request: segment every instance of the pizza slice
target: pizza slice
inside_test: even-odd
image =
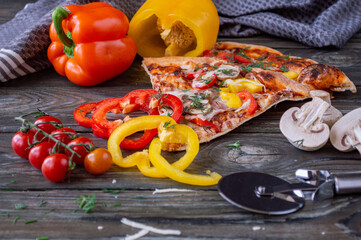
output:
[[[213,49],[205,51],[203,57],[179,57],[145,58],[143,62],[143,67],[149,75],[154,89],[163,94],[173,94],[183,101],[183,118],[182,123],[186,124],[195,130],[201,143],[209,141],[231,131],[247,121],[259,115],[279,102],[287,100],[297,101],[310,97],[310,91],[316,89],[331,91],[342,91],[349,90],[356,93],[355,85],[337,68],[317,63],[313,60],[284,55],[276,50],[267,47],[226,42],[228,43],[217,43]],[[167,146],[169,151],[182,150],[184,146],[175,144]],[[165,109],[162,114],[169,114],[170,109]]]

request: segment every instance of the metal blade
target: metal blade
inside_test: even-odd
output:
[[[328,181],[327,181],[321,184],[312,195],[312,200],[315,201],[322,201],[328,199],[333,198],[335,194],[335,182],[332,180]]]

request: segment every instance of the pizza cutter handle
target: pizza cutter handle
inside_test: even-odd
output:
[[[335,193],[340,194],[361,193],[361,173],[350,173],[346,174],[338,174],[334,175],[335,187]]]

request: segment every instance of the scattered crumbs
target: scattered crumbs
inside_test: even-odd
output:
[[[99,230],[103,230],[103,226],[98,226],[97,229]]]
[[[115,184],[117,182],[114,178],[112,181],[112,184]]]
[[[325,232],[321,232],[322,235],[325,235],[327,233]]]
[[[15,204],[15,209],[17,209],[18,210],[27,208],[27,206],[23,203],[19,203]]]
[[[169,188],[165,189],[155,189],[152,194],[154,194],[152,195],[160,193],[175,192],[195,192],[195,190],[187,189],[182,189],[172,188]]]
[[[34,220],[25,221],[25,224],[29,224],[37,222],[38,221],[34,219]]]
[[[16,223],[20,217],[18,216],[17,215],[13,221],[13,224],[17,224]]]
[[[117,197],[119,196],[114,196],[115,199],[119,198]]]
[[[257,231],[261,230],[261,227],[259,226],[253,226],[252,229],[253,231]]]

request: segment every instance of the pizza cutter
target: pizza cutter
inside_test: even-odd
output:
[[[307,183],[316,185],[317,189],[313,192],[312,197],[312,201],[320,201],[332,198],[336,195],[350,194],[355,193],[361,193],[361,171],[347,172],[332,174],[328,171],[324,170],[316,170],[298,169],[295,173],[296,177],[301,181]]]
[[[305,202],[304,196],[301,190],[314,190],[318,187],[304,182],[296,183],[290,183],[280,178],[268,174],[257,172],[239,172],[223,177],[218,184],[218,191],[223,198],[232,204],[243,209],[253,212],[270,215],[283,215],[292,213],[300,209],[304,206]]]

